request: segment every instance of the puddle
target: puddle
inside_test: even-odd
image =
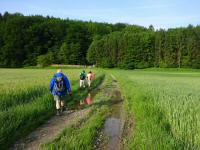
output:
[[[110,150],[119,150],[120,148],[120,138],[122,134],[122,123],[120,119],[118,118],[111,117],[107,118],[104,125],[104,129],[103,131],[108,140],[108,143],[107,148]]]
[[[119,150],[120,148],[120,138],[122,134],[123,130],[123,121],[121,119],[121,112],[122,106],[121,108],[122,103],[121,102],[116,104],[115,103],[112,107],[112,110],[110,115],[109,116],[105,121],[104,125],[103,132],[107,138],[108,139],[107,144],[107,148],[110,150]]]
[[[110,99],[111,105],[111,111],[108,117],[106,118],[102,131],[101,131],[104,137],[101,140],[100,138],[101,143],[96,145],[97,149],[114,150],[120,150],[121,148],[121,138],[123,131],[124,122],[122,119],[122,100],[120,91],[116,90],[114,90],[113,92],[112,90],[111,101]]]
[[[98,93],[99,89],[95,89],[97,90],[89,91],[89,92],[87,96],[84,100],[80,100],[78,104],[78,108],[81,109],[85,107],[83,106],[91,105],[93,103],[93,99],[96,94]]]

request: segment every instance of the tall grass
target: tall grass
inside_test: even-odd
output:
[[[53,114],[54,110],[53,108],[54,104],[50,94],[48,94],[41,97],[40,97],[33,101],[33,102],[22,105],[18,105],[15,107],[6,111],[0,112],[0,124],[1,128],[0,133],[0,144],[1,149],[5,149],[11,145],[16,139],[24,135],[25,135],[31,131],[44,121],[44,120],[48,118]]]
[[[42,123],[52,115],[54,114],[55,109],[55,105],[53,100],[53,96],[49,93],[49,83],[51,78],[56,71],[51,69],[44,70],[40,69],[0,69],[0,77],[1,75],[0,84],[1,84],[0,91],[0,149],[6,149],[14,143],[17,139],[26,135],[36,128],[36,127]],[[79,80],[79,72],[82,70],[76,69],[72,69],[68,70],[63,70],[65,74],[67,74],[71,82],[72,88],[73,93],[80,93],[79,83],[78,78]],[[74,95],[71,99],[67,99],[72,101],[76,99],[80,98],[85,95],[83,94],[76,96]],[[100,78],[102,79],[101,74],[93,84],[100,83]],[[86,91],[84,92],[86,96]]]
[[[10,93],[1,93],[0,98],[1,96],[0,105],[0,111],[8,110],[8,109],[17,105],[18,105],[30,102],[37,98],[38,97],[40,97],[46,93],[47,93],[48,89],[48,87],[41,87],[39,86],[35,87],[35,86],[31,88],[27,88],[26,90],[22,89],[18,90],[14,92],[14,91]]]
[[[149,149],[156,150],[154,149],[171,150],[196,149],[200,149],[200,94],[199,90],[200,84],[200,80],[198,72],[187,71],[183,72],[157,71],[131,71],[113,70],[111,73],[115,75],[119,79],[120,83],[123,94],[125,98],[125,107],[127,111],[127,115],[134,116],[136,121],[136,127],[134,132],[131,137],[125,145],[129,149]]]

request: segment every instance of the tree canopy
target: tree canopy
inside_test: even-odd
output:
[[[14,67],[33,66],[38,64],[42,66],[46,66],[53,63],[60,64],[74,64],[83,65],[94,64],[100,67],[116,67],[129,69],[153,67],[181,67],[200,68],[200,26],[195,27],[191,25],[187,27],[164,30],[163,29],[157,30],[151,25],[147,28],[136,25],[131,25],[120,23],[113,24],[93,22],[92,21],[86,22],[78,20],[62,19],[47,16],[45,17],[37,15],[33,16],[25,16],[19,13],[12,14],[5,12],[4,14],[0,14],[0,67]]]
[[[86,58],[86,54],[89,47],[94,37],[98,36],[102,36],[110,33],[117,30],[120,31],[127,25],[123,24],[118,24],[114,25],[105,23],[89,22],[85,22],[77,20],[71,20],[67,19],[65,20],[57,18],[46,16],[48,17],[38,16],[24,16],[18,13],[13,14],[5,13],[0,15],[0,67],[15,67],[32,66],[37,64],[41,58],[45,58],[44,54],[45,55],[49,56],[49,53],[54,56],[50,63],[56,63],[79,64],[88,64]]]
[[[94,63],[98,66],[105,67],[117,67],[129,69],[137,68],[158,67],[164,67],[178,68],[182,67],[191,68],[200,68],[200,26],[194,27],[190,25],[185,28],[180,28],[164,30],[162,29],[155,31],[153,27],[145,28],[137,26],[127,26],[121,31],[113,32],[93,41],[90,46],[87,55],[87,60],[92,63]]]

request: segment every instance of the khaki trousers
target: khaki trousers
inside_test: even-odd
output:
[[[56,109],[59,109],[64,106],[64,101],[60,96],[56,95],[54,95],[54,99],[56,102]]]

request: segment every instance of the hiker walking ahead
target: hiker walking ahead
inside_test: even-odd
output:
[[[93,75],[91,71],[89,71],[89,73],[87,75],[87,81],[89,88],[91,86],[92,78],[93,80]]]
[[[80,74],[80,87],[84,87],[85,89],[85,84],[86,74],[84,69]]]
[[[70,83],[66,75],[63,74],[61,69],[58,69],[56,74],[55,74],[51,80],[50,85],[50,90],[54,97],[54,99],[56,102],[57,115],[61,115],[59,114],[65,110],[64,96],[65,97],[68,92],[70,96],[71,94],[71,90]]]

